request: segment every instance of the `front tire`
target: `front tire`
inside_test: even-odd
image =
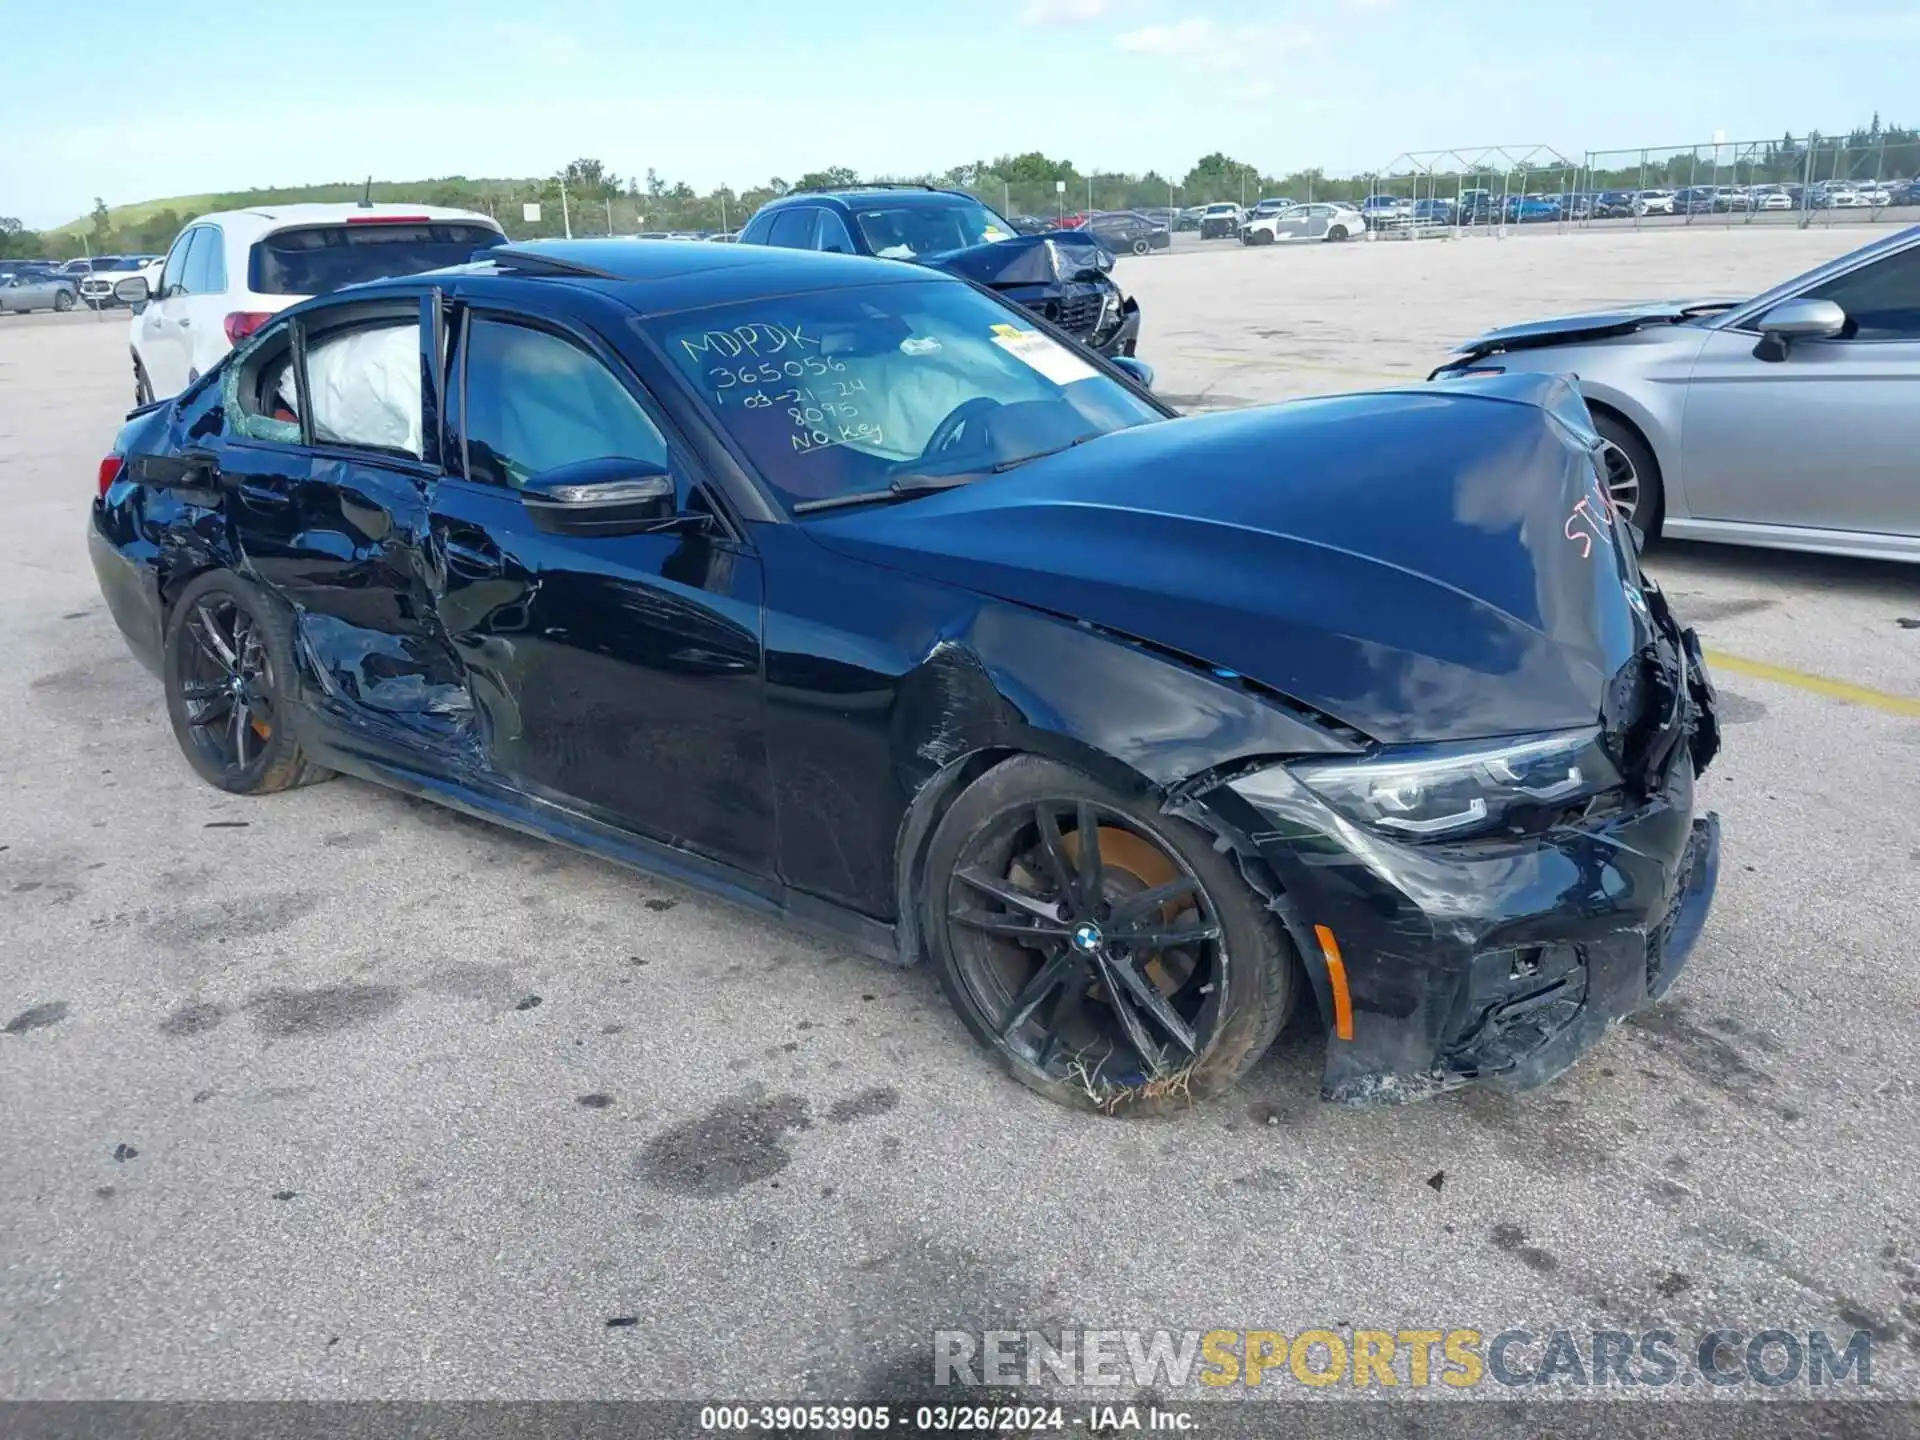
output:
[[[1298,963],[1288,942],[1233,863],[1201,829],[1067,767],[1037,756],[1017,756],[986,772],[958,797],[930,841],[920,905],[924,930],[941,984],[965,1023],[1017,1080],[1061,1104],[1108,1113],[1164,1111],[1227,1091],[1257,1062],[1282,1027],[1294,1001]]]
[[[1658,461],[1638,429],[1609,413],[1595,413],[1595,427],[1604,442],[1601,459],[1609,498],[1648,539],[1656,538],[1664,513],[1664,493]]]
[[[151,383],[137,354],[133,358],[133,366],[135,381],[135,409],[152,403],[155,398]]]
[[[163,672],[168,712],[178,742],[191,767],[207,782],[232,794],[271,794],[325,778],[331,773],[307,761],[287,714],[295,675],[291,622],[253,585],[228,572],[215,570],[191,582],[174,605],[165,627]]]

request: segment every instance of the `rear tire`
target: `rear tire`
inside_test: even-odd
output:
[[[54,299],[53,306],[54,310],[59,313],[65,313],[71,311],[74,306],[73,296],[63,291],[57,294]]]
[[[1345,226],[1335,225],[1328,231],[1326,239],[1330,242],[1343,242],[1349,238],[1349,232]]]
[[[1143,238],[1132,242],[1132,253],[1137,256],[1144,256],[1149,254],[1152,248],[1149,241]]]
[[[291,702],[296,672],[291,621],[253,585],[228,571],[213,571],[192,580],[174,604],[165,626],[163,675],[169,718],[187,763],[208,783],[234,794],[257,795],[281,791],[327,778],[332,773],[307,760],[291,723]]]
[[[1107,1113],[1162,1113],[1229,1090],[1260,1059],[1291,1013],[1299,965],[1290,944],[1231,859],[1199,828],[1052,760],[1025,754],[1003,762],[962,791],[934,833],[927,855],[925,892],[902,903],[918,903],[933,965],[950,1000],[973,1033],[1020,1082],[1064,1106]],[[1088,869],[1080,837],[1090,831],[1098,861]]]

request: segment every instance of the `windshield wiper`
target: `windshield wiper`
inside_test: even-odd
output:
[[[1000,474],[1035,460],[1062,453],[1098,437],[1105,432],[1093,432],[1062,445],[1023,456],[997,462],[991,466],[990,473]]]
[[[852,492],[800,502],[790,507],[795,514],[807,513],[873,503],[880,503],[942,491],[971,483],[985,472],[965,472],[948,475],[904,475],[896,477],[885,489]]]

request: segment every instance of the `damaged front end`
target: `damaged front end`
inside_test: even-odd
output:
[[[1140,306],[1111,279],[1112,256],[1091,238],[1062,234],[1017,237],[927,257],[926,263],[981,284],[1038,315],[1092,349],[1109,356],[1134,356],[1140,329]]]
[[[1330,1028],[1322,1098],[1349,1104],[1399,1103],[1478,1081],[1513,1090],[1536,1087],[1561,1073],[1614,1023],[1667,993],[1702,930],[1717,884],[1720,843],[1719,817],[1694,815],[1694,784],[1720,747],[1715,695],[1694,633],[1678,626],[1657,586],[1643,580],[1637,592],[1648,640],[1614,676],[1600,724],[1590,731],[1470,747],[1427,747],[1418,764],[1399,761],[1407,746],[1363,762],[1319,762],[1262,768],[1206,794],[1202,804],[1260,863],[1254,875],[1303,958]],[[1475,776],[1492,801],[1447,777],[1447,764]],[[1449,822],[1468,833],[1449,839]]]

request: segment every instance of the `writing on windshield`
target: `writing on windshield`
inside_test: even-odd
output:
[[[840,444],[884,444],[884,432],[859,406],[867,385],[858,376],[848,376],[846,362],[823,355],[823,340],[805,333],[802,324],[755,320],[723,330],[710,330],[679,340],[685,355],[701,366],[715,405],[753,411],[783,411],[793,431],[785,439],[796,454]]]

